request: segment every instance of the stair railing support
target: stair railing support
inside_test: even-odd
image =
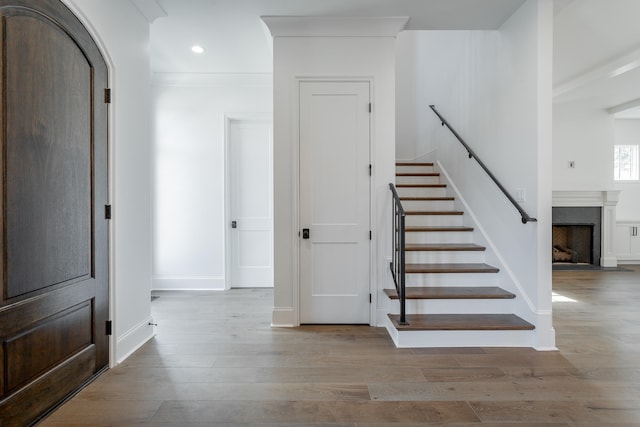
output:
[[[393,182],[389,186],[393,196],[392,211],[393,232],[392,237],[392,260],[390,264],[390,268],[399,300],[400,306],[400,315],[399,324],[403,325],[407,325],[406,316],[406,288],[405,279],[406,275],[405,264],[405,222],[406,214]]]

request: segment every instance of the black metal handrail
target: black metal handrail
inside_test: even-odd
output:
[[[530,216],[528,214],[521,206],[509,193],[491,172],[476,154],[461,137],[442,116],[436,109],[434,105],[429,106],[441,121],[442,125],[447,127],[463,146],[466,150],[470,159],[475,159],[480,166],[487,174],[507,198],[511,202],[521,215],[522,223],[525,224],[529,222],[537,222],[537,219]]]
[[[392,245],[393,250],[392,261],[390,264],[391,273],[394,281],[400,304],[400,316],[399,323],[403,325],[409,324],[406,321],[406,307],[405,284],[405,218],[406,214],[401,202],[400,198],[393,183],[390,183],[389,186],[393,196],[392,211],[393,230]]]

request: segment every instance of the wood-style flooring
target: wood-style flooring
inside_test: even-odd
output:
[[[460,427],[551,426],[613,427],[640,426],[640,267],[627,267],[633,271],[607,272],[554,272],[554,288],[559,300],[553,303],[558,352],[538,352],[527,348],[396,349],[383,329],[360,326],[310,326],[293,329],[270,328],[272,290],[234,290],[222,293],[161,293],[151,306],[158,325],[156,337],[115,369],[111,369],[39,425],[44,426],[320,426],[455,426]]]

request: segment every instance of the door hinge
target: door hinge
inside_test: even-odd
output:
[[[369,297],[369,302],[371,305],[372,301],[372,295],[370,292]]]
[[[104,91],[104,101],[106,104],[110,104],[111,102],[111,89],[109,88],[105,88]]]
[[[109,335],[108,336],[112,335],[112,322],[111,320],[107,320],[105,324],[106,328],[105,335]]]
[[[372,103],[370,102],[368,106],[369,113],[373,112],[372,111]]]
[[[369,164],[369,176],[372,176],[372,166],[373,165]]]
[[[372,232],[370,229],[369,234],[369,239],[372,240]]]
[[[105,219],[109,220],[112,219],[112,206],[110,205],[105,205]]]

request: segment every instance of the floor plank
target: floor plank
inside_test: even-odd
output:
[[[640,309],[640,266],[628,266],[629,272],[553,272],[554,290],[558,295],[553,305],[558,352],[540,352],[525,348],[448,348],[396,349],[383,329],[348,325],[320,325],[289,329],[270,328],[272,290],[236,290],[218,293],[160,293],[152,305],[153,316],[159,324],[156,337],[119,366],[108,371],[39,425],[44,426],[185,426],[242,427],[255,426],[413,427],[424,426],[481,427],[627,427],[640,425]]]

